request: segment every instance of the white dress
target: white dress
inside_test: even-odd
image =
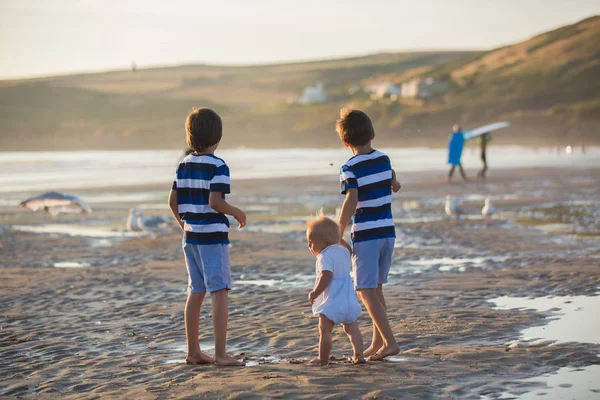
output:
[[[316,266],[317,282],[320,275],[321,271],[332,271],[333,277],[329,285],[319,297],[315,301],[312,308],[314,315],[322,314],[332,321],[336,324],[343,323],[348,324],[356,321],[361,312],[361,308],[356,295],[350,273],[351,269],[350,252],[339,244],[335,244],[326,248],[317,255]]]

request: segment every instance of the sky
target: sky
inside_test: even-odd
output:
[[[255,64],[333,58],[389,51],[455,49],[491,49],[524,40],[536,34],[600,14],[600,1],[594,0],[341,0],[37,0],[0,0],[0,79],[98,71],[130,68],[133,60],[139,68],[157,66],[191,64]]]

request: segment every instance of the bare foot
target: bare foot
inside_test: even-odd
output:
[[[315,365],[324,366],[329,364],[328,360],[324,361],[323,361],[317,357],[310,361],[309,364]]]
[[[378,352],[368,357],[369,362],[370,361],[381,361],[386,357],[398,354],[400,351],[400,349],[398,345],[390,345],[392,346],[388,346],[380,348]]]
[[[186,364],[196,365],[205,364],[211,364],[214,362],[213,358],[206,354],[202,352],[201,351],[199,355],[193,355],[195,356],[189,355],[186,359]]]
[[[215,365],[220,366],[245,366],[245,362],[236,360],[236,359],[226,354],[225,356],[217,357],[215,357],[214,362]]]
[[[367,357],[376,354],[381,347],[381,345],[379,345],[377,346],[372,344],[372,345],[367,348],[364,352],[364,356]]]
[[[354,356],[353,359],[353,363],[355,364],[359,364],[366,363],[366,361],[364,357],[362,356]]]

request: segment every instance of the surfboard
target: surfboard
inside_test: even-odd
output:
[[[486,125],[475,129],[470,131],[463,131],[463,136],[465,140],[468,140],[496,130],[502,129],[511,126],[509,122],[504,121],[502,122],[498,122]]]

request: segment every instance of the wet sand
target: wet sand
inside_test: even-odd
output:
[[[245,369],[185,365],[185,335],[183,322],[186,276],[180,245],[180,234],[174,227],[136,237],[92,237],[22,231],[14,227],[65,224],[91,226],[111,232],[123,231],[130,201],[92,204],[95,212],[88,216],[65,215],[55,219],[7,205],[0,210],[0,222],[4,228],[4,249],[0,254],[0,327],[0,396],[30,398],[87,398],[110,397],[137,398],[449,398],[474,399],[514,398],[545,385],[534,378],[548,373],[600,365],[600,332],[591,343],[545,338],[522,338],[523,329],[547,324],[557,316],[556,310],[500,309],[491,301],[500,297],[593,296],[600,294],[600,235],[598,224],[600,205],[600,169],[537,169],[492,171],[486,183],[459,181],[449,187],[440,173],[399,173],[403,188],[393,203],[398,239],[389,283],[385,288],[390,322],[403,352],[387,361],[355,366],[346,360],[352,349],[341,328],[334,329],[333,359],[329,367],[310,367],[307,362],[317,354],[317,323],[305,298],[314,280],[314,257],[307,251],[303,231],[305,221],[320,208],[332,214],[341,203],[336,176],[233,182],[231,202],[248,210],[248,228],[231,231],[233,289],[230,293],[229,351],[247,362]],[[213,351],[209,299],[201,312],[200,341],[207,353]],[[448,220],[442,212],[446,194],[456,195],[468,215],[460,220]],[[147,214],[169,216],[163,199],[145,203]],[[486,220],[479,215],[485,197],[491,198],[499,213]],[[367,344],[372,334],[365,311],[358,320]],[[587,396],[598,396],[600,384],[593,382],[590,387],[572,386]],[[124,195],[164,189],[157,186],[114,190]],[[78,262],[82,268],[57,268],[55,263]],[[101,192],[101,188],[76,193],[83,197]]]

